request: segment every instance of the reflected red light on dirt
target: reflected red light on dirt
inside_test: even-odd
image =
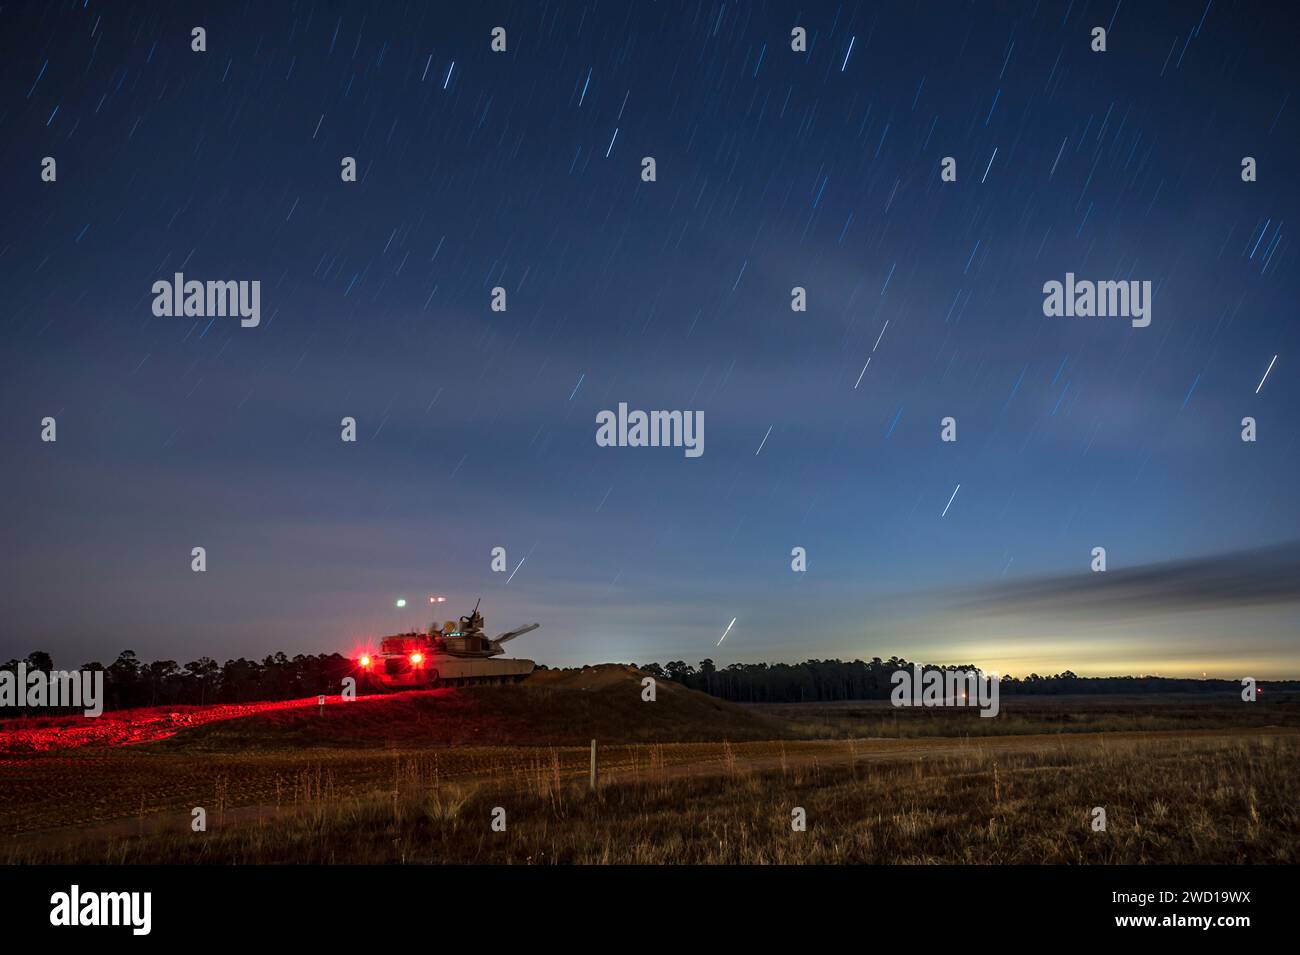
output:
[[[107,711],[100,717],[88,718],[79,714],[24,717],[0,721],[0,753],[16,754],[42,752],[91,746],[123,746],[165,739],[185,729],[209,723],[257,715],[278,714],[293,718],[300,710],[312,716],[319,709],[318,697],[313,695],[302,699],[202,706],[160,707]],[[383,695],[362,696],[345,703],[340,695],[326,696],[327,707],[339,705],[363,707],[390,698]],[[453,691],[432,691],[445,694]]]

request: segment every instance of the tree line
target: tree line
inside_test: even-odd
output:
[[[338,694],[344,677],[357,675],[355,662],[339,654],[299,655],[290,658],[282,652],[267,656],[261,661],[238,658],[221,664],[206,655],[182,665],[173,660],[141,661],[133,650],[125,650],[107,667],[97,660],[85,664],[79,669],[104,672],[105,709],[181,705],[198,705],[282,700],[321,694]],[[23,659],[28,671],[50,672],[55,668],[50,654],[37,650]],[[16,673],[19,660],[9,660],[0,669]]]
[[[183,665],[173,660],[141,661],[132,650],[124,650],[109,666],[93,660],[80,669],[104,672],[105,709],[270,701],[339,693],[344,677],[357,676],[355,661],[337,653],[288,657],[282,651],[258,661],[240,657],[221,664],[206,655]],[[681,661],[640,665],[644,672],[732,702],[791,703],[888,699],[893,688],[892,673],[913,667],[912,661],[893,655],[887,661],[875,656],[870,661],[812,660],[794,664],[734,663],[720,669],[708,658],[695,667]],[[1068,670],[1055,675],[1001,676],[1001,694],[1131,694],[1221,692],[1241,689],[1238,681],[1132,676],[1082,678]],[[55,668],[50,654],[38,650],[24,658],[27,670],[49,672]],[[923,664],[923,670],[976,670],[972,665],[940,667]],[[0,667],[16,674],[19,661],[14,659]],[[1300,689],[1300,682],[1289,681],[1274,685],[1288,689]],[[359,680],[358,693],[368,691]]]
[[[734,663],[719,670],[711,659],[702,660],[697,668],[679,660],[661,666],[654,662],[640,668],[651,674],[732,702],[787,703],[888,699],[893,689],[892,674],[901,669],[912,669],[913,663],[896,655],[884,660],[874,656],[870,661],[810,660],[798,664]],[[1068,670],[1053,675],[1001,676],[999,693],[1016,695],[1131,694],[1218,692],[1242,689],[1239,680],[1169,678],[1150,676],[1080,677]],[[922,670],[974,670],[973,664],[938,666],[923,664]],[[1278,685],[1288,689],[1300,688],[1300,682],[1288,681]]]

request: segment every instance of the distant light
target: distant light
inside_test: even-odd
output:
[[[443,603],[448,599],[444,596],[430,596],[428,601],[432,604],[435,603]]]
[[[411,654],[410,659],[411,663],[416,665],[420,664],[423,660],[423,654],[419,652],[414,652],[416,653]]]
[[[397,608],[404,608],[406,605],[406,600],[403,598],[399,598],[395,604]]]
[[[363,655],[360,659],[360,665],[364,668],[369,667],[371,662],[371,658],[367,655]]]

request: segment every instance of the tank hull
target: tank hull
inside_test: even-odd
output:
[[[535,661],[523,659],[465,658],[449,656],[429,656],[419,665],[412,665],[406,655],[377,655],[366,671],[367,681],[374,688],[392,691],[450,686],[459,686],[517,682],[531,674],[536,666]]]

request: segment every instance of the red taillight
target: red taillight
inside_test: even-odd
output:
[[[360,659],[360,665],[364,668],[368,668],[371,662],[371,658],[367,655],[363,655]]]
[[[411,663],[415,665],[419,665],[423,660],[423,654],[419,652],[411,654],[410,659]]]

